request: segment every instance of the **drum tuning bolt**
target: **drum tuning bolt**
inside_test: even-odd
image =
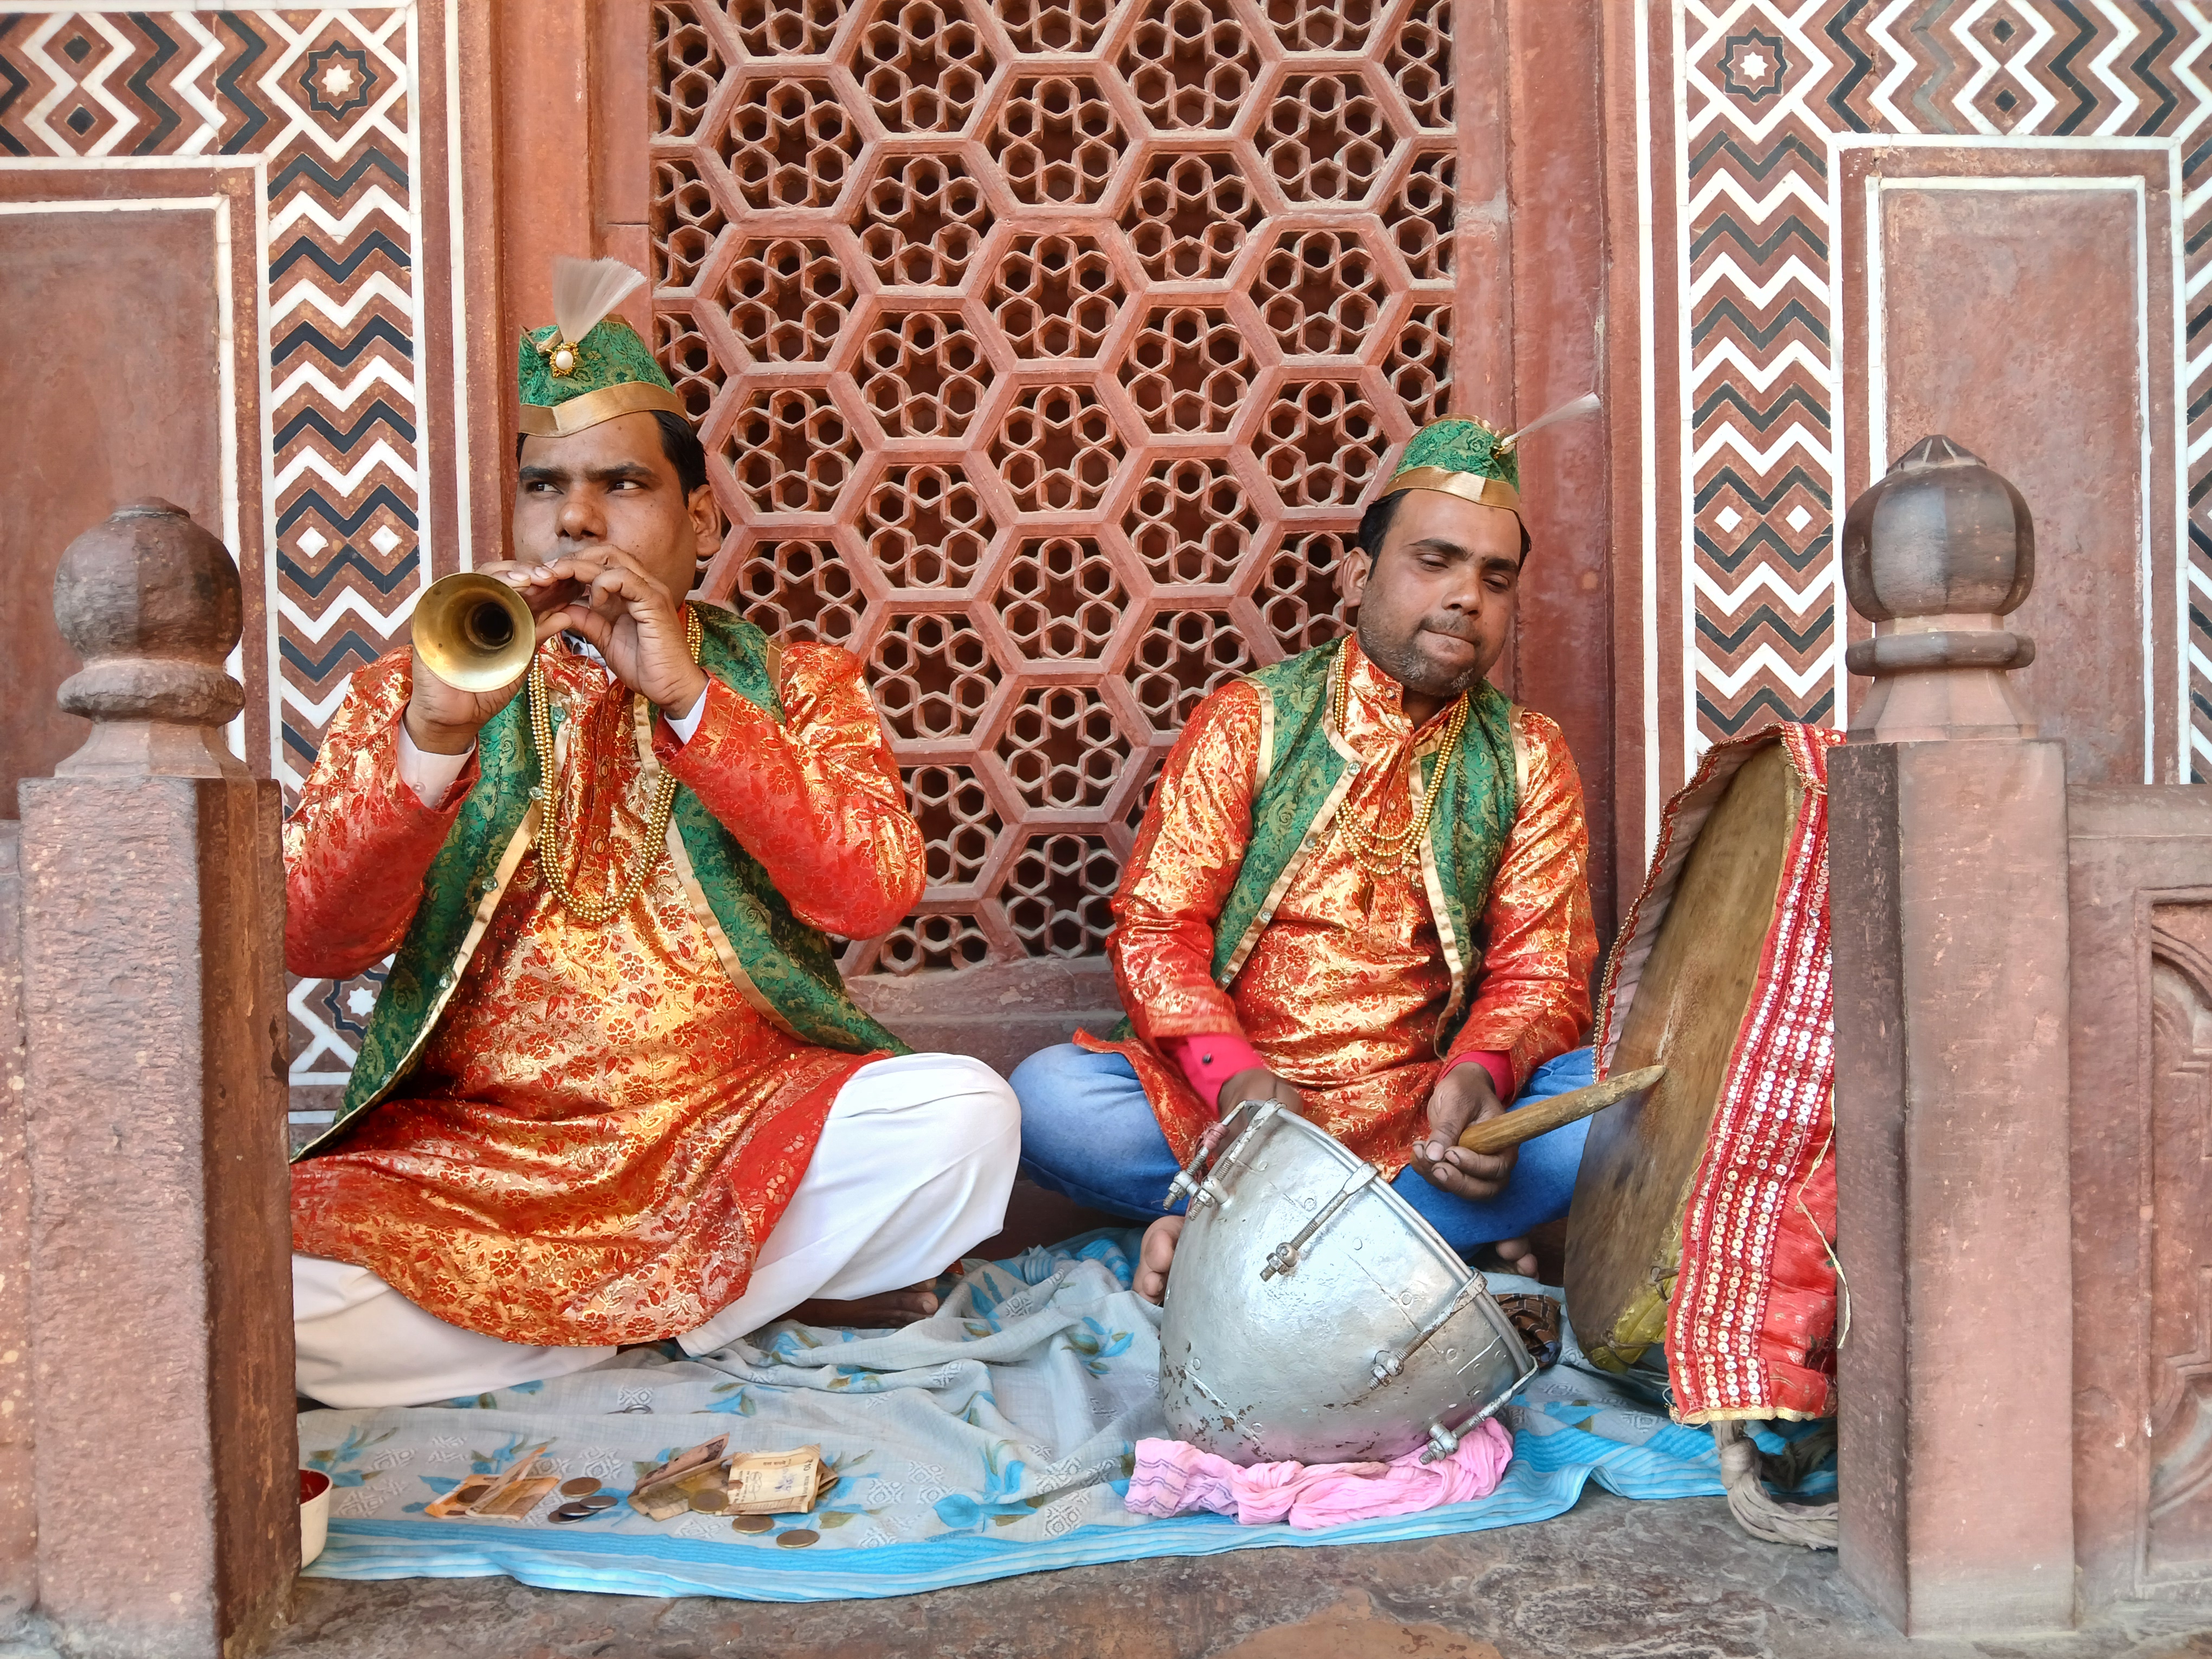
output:
[[[1402,1358],[1394,1351],[1386,1349],[1378,1352],[1373,1363],[1371,1370],[1375,1382],[1378,1384],[1385,1382],[1401,1374],[1403,1369]]]
[[[1439,1422],[1430,1424],[1428,1431],[1429,1449],[1423,1455],[1422,1462],[1427,1462],[1449,1457],[1456,1451],[1460,1443],[1459,1435]]]

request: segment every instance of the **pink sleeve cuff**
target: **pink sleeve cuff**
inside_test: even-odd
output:
[[[1220,1090],[1239,1073],[1266,1064],[1255,1048],[1243,1036],[1231,1032],[1160,1040],[1166,1058],[1176,1065],[1194,1091],[1209,1109],[1216,1109]]]
[[[1472,1061],[1481,1064],[1491,1077],[1500,1102],[1510,1105],[1515,1095],[1513,1074],[1509,1057],[1502,1052],[1471,1050],[1448,1059],[1438,1075],[1439,1081],[1458,1065]]]

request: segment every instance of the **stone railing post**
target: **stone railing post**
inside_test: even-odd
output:
[[[1845,580],[1852,606],[1879,630],[1850,648],[1849,665],[1875,684],[1829,768],[1839,1252],[1849,1287],[1849,1333],[1838,1353],[1841,1561],[1844,1573],[1906,1632],[2052,1629],[2072,1623],[2071,1330],[2068,1144],[2068,932],[2065,770],[2062,744],[2038,738],[2005,674],[2032,659],[2033,644],[2000,626],[2033,584],[2033,521],[2016,489],[1946,438],[1921,441],[1850,507],[1843,529]]]
[[[39,1607],[70,1652],[237,1659],[262,1644],[284,1617],[298,1561],[296,1443],[292,1389],[278,793],[227,753],[221,728],[243,701],[222,665],[241,633],[240,577],[226,549],[173,505],[152,501],[125,506],[70,544],[55,578],[60,631],[87,665],[60,689],[61,705],[94,721],[90,738],[48,779],[21,781],[21,882]]]

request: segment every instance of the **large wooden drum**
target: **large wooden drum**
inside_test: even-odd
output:
[[[1584,1351],[1601,1364],[1624,1370],[1663,1342],[1676,1413],[1682,1420],[1826,1415],[1832,1409],[1834,1315],[1832,1164],[1827,1160],[1832,1059],[1825,852],[1825,751],[1839,733],[1786,726],[1709,751],[1694,780],[1668,807],[1651,871],[1609,962],[1596,1037],[1601,1076],[1659,1063],[1667,1073],[1656,1089],[1594,1117],[1571,1208],[1565,1277],[1568,1313]]]

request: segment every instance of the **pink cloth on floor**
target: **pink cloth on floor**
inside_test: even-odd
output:
[[[1180,1441],[1140,1439],[1125,1501],[1131,1513],[1162,1517],[1202,1510],[1235,1516],[1242,1525],[1287,1521],[1295,1529],[1311,1530],[1351,1522],[1409,1513],[1486,1497],[1496,1489],[1512,1457],[1511,1435],[1493,1418],[1466,1433],[1451,1456],[1423,1465],[1419,1448],[1392,1461],[1308,1466],[1288,1461],[1245,1468]]]

